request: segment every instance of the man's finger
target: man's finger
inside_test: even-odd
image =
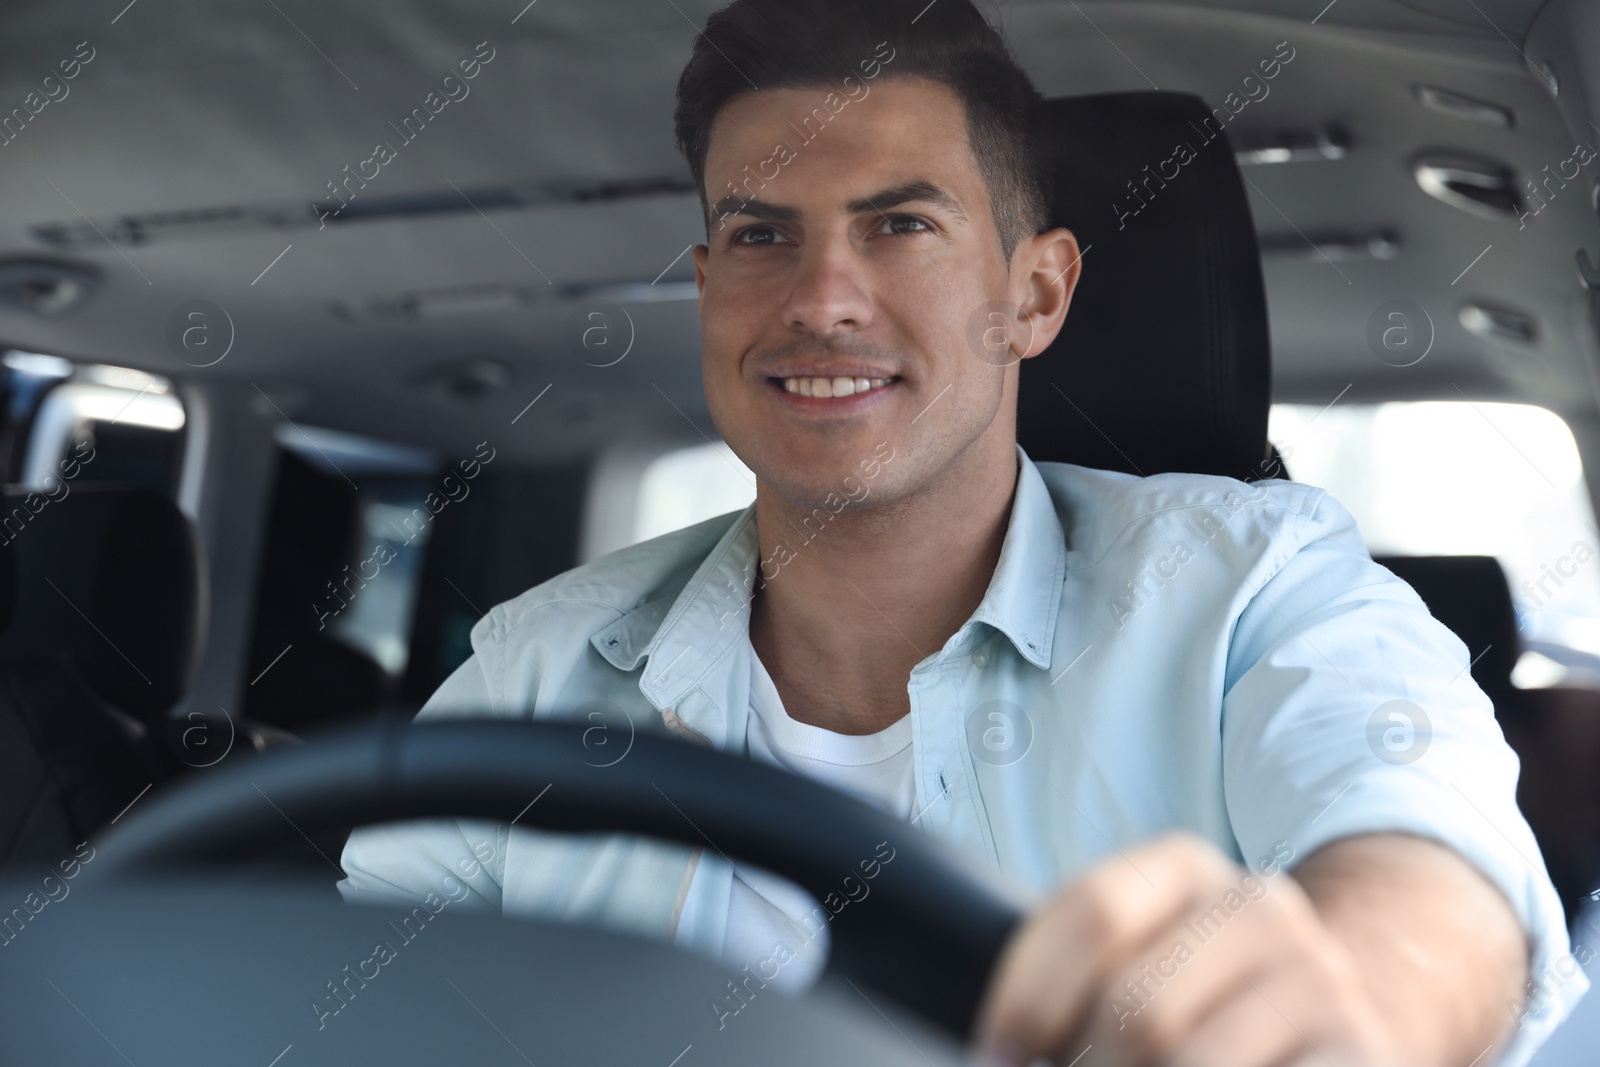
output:
[[[1194,917],[1204,912],[1191,912],[1189,917],[1157,938],[1155,948],[1111,974],[1104,987],[1101,1002],[1092,1009],[1084,1038],[1099,1048],[1126,1050],[1130,1062],[1156,1061],[1174,1051],[1202,1020],[1249,989],[1247,981],[1268,971],[1280,942],[1266,935],[1275,925],[1271,920],[1252,921],[1242,916],[1231,926],[1204,940],[1195,932]]]
[[[1131,959],[1156,949],[1160,935],[1177,923],[1231,874],[1233,868],[1214,848],[1190,834],[1173,834],[1101,862],[1033,915],[1013,937],[996,968],[975,1028],[979,1045],[1003,1047],[1024,1061],[1050,1055],[1064,1047],[1075,1032],[1084,1029],[1107,977]]]
[[[1181,1062],[1196,1067],[1272,1067],[1279,1064],[1316,1064],[1320,1067],[1353,1067],[1362,1061],[1353,1058],[1350,1044],[1318,1027],[1311,1021],[1325,1014],[1325,1006],[1305,1002],[1310,988],[1286,968],[1252,975],[1231,998],[1201,1020],[1182,1044]]]
[[[1203,898],[1188,914],[1157,938],[1155,948],[1128,962],[1107,979],[1105,1012],[1096,1012],[1086,1036],[1098,1046],[1132,1049],[1136,1061],[1164,1057],[1210,1013],[1238,996],[1248,981],[1284,964],[1295,964],[1307,945],[1328,941],[1302,888],[1290,878],[1261,879],[1236,869],[1237,878]]]
[[[1187,1067],[1269,1067],[1297,1061],[1302,1055],[1317,1059],[1318,1049],[1266,998],[1283,996],[1285,990],[1258,972],[1249,983],[1234,987],[1225,1001],[1215,1006],[1181,1042],[1178,1058]]]

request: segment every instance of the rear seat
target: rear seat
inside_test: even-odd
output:
[[[180,764],[166,747],[167,715],[187,690],[198,660],[205,596],[197,546],[188,521],[168,498],[147,490],[83,485],[57,501],[18,491],[4,495],[0,525],[0,712],[0,864],[59,859]]]

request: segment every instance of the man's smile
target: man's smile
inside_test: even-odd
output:
[[[770,376],[766,378],[767,387],[791,410],[814,415],[856,414],[882,402],[904,381],[898,376],[876,377],[840,375]]]
[[[840,376],[806,376],[775,379],[781,382],[787,392],[807,397],[828,398],[841,398],[864,393],[885,386],[895,378],[879,378]]]

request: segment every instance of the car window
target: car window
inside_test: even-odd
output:
[[[166,378],[127,367],[99,364],[77,364],[50,355],[13,351],[2,358],[10,410],[6,442],[12,454],[9,470],[17,486],[58,493],[57,481],[100,482],[142,486],[168,493],[177,492],[187,415],[173,382]]]
[[[1369,550],[1376,555],[1493,555],[1506,570],[1524,636],[1600,654],[1600,541],[1575,439],[1567,424],[1553,411],[1527,404],[1433,401],[1323,407],[1291,404],[1274,405],[1269,430],[1295,480],[1325,488],[1354,515]]]
[[[723,442],[716,442],[681,448],[665,453],[648,464],[641,475],[630,543],[636,543],[747,506],[755,499],[755,476]]]

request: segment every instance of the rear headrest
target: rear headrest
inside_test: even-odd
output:
[[[10,622],[0,634],[0,658],[65,654],[103,700],[148,723],[159,723],[187,690],[198,662],[204,623],[206,595],[198,543],[190,523],[169,498],[150,490],[91,485],[72,487],[62,481],[65,494],[52,498],[40,492],[7,491],[0,514],[0,572],[13,567],[18,577]]]
[[[1221,120],[1198,96],[1146,90],[1047,101],[1043,126],[1055,172],[1052,224],[1072,229],[1081,247],[1082,275],[1061,334],[1048,350],[1021,364],[1017,437],[1031,458],[1148,475],[1168,471],[1224,474],[1242,478],[1274,476],[1267,443],[1270,367],[1267,309],[1258,246],[1245,189]]]
[[[1459,556],[1378,556],[1374,559],[1408,584],[1418,593],[1432,614],[1462,640],[1474,662],[1471,673],[1475,682],[1492,696],[1511,687],[1510,676],[1523,650],[1511,591],[1502,565],[1492,556],[1463,555]]]

